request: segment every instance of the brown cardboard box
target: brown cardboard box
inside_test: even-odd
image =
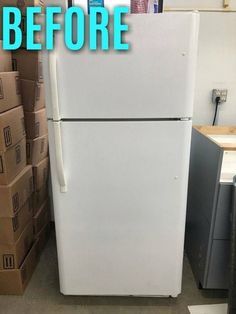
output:
[[[0,185],[6,185],[10,184],[19,173],[23,170],[26,165],[26,141],[24,137],[23,139],[14,146],[7,150],[8,151],[2,152],[0,150]]]
[[[0,270],[7,269],[15,269],[19,268],[30,249],[32,245],[34,237],[33,234],[33,225],[31,220],[28,225],[27,225],[22,233],[16,243],[12,244],[0,243]]]
[[[2,11],[3,7],[15,6],[19,8],[22,12],[21,23],[20,27],[22,32],[23,37],[22,40],[23,45],[20,46],[23,47],[26,45],[26,7],[31,6],[41,6],[42,8],[42,14],[39,14],[35,16],[35,24],[39,24],[44,25],[44,5],[44,1],[42,0],[1,0],[0,3],[0,25],[2,25]],[[35,35],[35,42],[39,42],[37,40],[42,37],[41,34],[36,32]],[[2,31],[2,27],[0,27],[0,39],[2,40],[3,36]],[[15,35],[13,32],[11,35],[10,33],[11,40],[15,40]],[[42,27],[42,32],[44,32],[44,27]]]
[[[24,111],[31,112],[37,111],[44,108],[45,106],[45,94],[44,85],[43,83],[39,83],[35,81],[29,80],[20,80],[21,85],[22,101],[24,109]]]
[[[19,71],[19,74],[21,79],[32,80],[40,82],[43,82],[43,80],[42,57],[41,52],[36,51],[32,51],[21,49],[17,50],[12,53],[13,69],[15,71]]]
[[[34,21],[36,25],[41,25],[42,27],[40,32],[35,32],[34,35],[34,42],[44,44],[45,40],[44,41],[45,35],[44,37],[45,31],[45,18],[43,14],[38,14],[37,16],[36,14]],[[22,36],[22,40],[20,48],[23,49],[21,48],[27,49],[27,17],[23,15],[22,14],[20,28],[21,28]],[[11,40],[13,43],[15,40],[15,34],[14,32],[10,34]],[[42,10],[43,12],[45,11],[43,10]],[[19,0],[21,1],[23,0]]]
[[[21,295],[23,294],[25,289],[31,278],[37,264],[39,257],[39,251],[40,245],[36,242],[35,242],[19,269],[13,270],[4,270],[0,271],[0,295]]]
[[[2,47],[2,42],[0,39],[0,72],[8,72],[12,71],[12,59],[11,52],[3,50]]]
[[[34,233],[37,237],[38,234],[43,228],[46,224],[48,224],[51,218],[50,214],[49,201],[50,200],[46,200],[36,215],[33,219],[34,229]]]
[[[50,222],[46,224],[41,230],[38,234],[36,238],[38,241],[38,250],[39,254],[41,254],[49,238],[51,230],[51,224]]]
[[[32,165],[34,166],[38,164],[41,161],[48,156],[48,135],[46,135],[39,138],[32,140],[27,140],[26,149],[27,159],[27,163]]]
[[[20,83],[19,77],[19,73],[17,72],[0,72],[0,113],[4,112],[20,105],[21,105]]]
[[[46,183],[40,190],[33,193],[32,198],[33,216],[35,216],[40,209],[43,204],[48,197],[48,186]]]
[[[30,7],[34,6],[38,6],[42,7],[42,13],[44,13],[45,0],[1,0],[0,3],[0,25],[2,25],[2,11],[3,7],[10,7],[12,6],[17,7],[21,10],[22,14],[22,18],[26,16],[26,8],[30,6]],[[25,33],[25,30],[26,32],[23,22],[21,25],[22,32],[23,30],[23,37]],[[2,27],[0,27],[0,38],[1,40],[3,36],[2,31]],[[38,18],[36,16],[36,23],[38,24],[37,22]]]
[[[25,137],[25,130],[24,115],[23,108],[24,107],[20,106],[0,114],[0,151],[5,151],[16,144],[23,138]]]
[[[47,124],[46,111],[45,109],[41,109],[41,110],[34,112],[25,112],[25,119],[26,131],[26,135],[27,139],[33,139],[46,135],[48,131]]]
[[[45,185],[47,185],[49,172],[49,158],[47,157],[35,166],[33,168],[33,173],[34,187],[34,191],[39,191]]]
[[[28,166],[23,169],[15,179],[8,185],[0,185],[0,198],[1,202],[0,209],[0,217],[14,217],[15,215],[21,208],[31,196],[33,191],[33,180],[32,167]]]
[[[10,244],[14,243],[18,240],[20,236],[27,224],[31,221],[32,217],[32,209],[30,201],[27,201],[16,215],[16,216],[12,218],[10,217],[0,218],[0,243],[6,244],[6,243]]]
[[[34,36],[34,41],[35,43],[39,43],[43,46],[45,42],[44,40],[44,36],[43,36],[42,32],[38,33],[35,33]],[[22,42],[20,48],[21,49],[27,49],[27,35],[23,33],[22,36]],[[42,24],[37,22],[37,18],[35,16],[35,23],[36,25],[41,24],[42,26]]]
[[[21,11],[24,16],[26,15],[26,8],[29,7],[33,7],[37,6],[44,7],[45,5],[45,1],[43,0],[3,0],[1,4],[0,5],[1,7],[5,6],[6,7],[12,7],[10,6],[18,7]]]
[[[3,25],[2,10],[4,5],[2,0],[2,2],[0,4],[0,25]],[[1,26],[0,28],[0,40],[2,40],[3,39],[2,28]]]

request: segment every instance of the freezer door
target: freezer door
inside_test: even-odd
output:
[[[124,39],[131,44],[131,49],[126,52],[119,52],[111,50],[107,52],[98,51],[92,52],[86,46],[82,51],[76,52],[69,51],[65,46],[62,34],[58,37],[58,47],[53,53],[57,61],[57,79],[59,106],[59,117],[64,119],[91,118],[164,118],[192,117],[193,103],[193,96],[195,81],[195,70],[197,50],[198,20],[198,13],[167,13],[161,14],[132,15],[125,17],[130,29]],[[49,75],[48,66],[48,57],[52,58],[52,53],[45,53],[44,64],[46,89],[54,88],[54,74]],[[50,99],[50,91],[47,91],[47,96],[48,117],[57,119],[58,115],[53,112]],[[113,43],[112,37],[109,43]]]
[[[65,122],[61,123],[49,122],[49,132],[55,216],[61,292],[67,295],[104,295],[177,296],[181,291],[182,268],[189,158],[191,130],[191,122],[179,122]],[[67,189],[67,193],[61,193],[59,181],[57,157],[55,153],[57,141],[54,135],[54,124],[59,124],[61,131],[63,166]]]

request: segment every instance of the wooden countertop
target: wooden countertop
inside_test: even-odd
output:
[[[222,148],[224,150],[232,151],[236,150],[236,126],[194,126],[194,130],[195,129],[207,137],[212,141]]]

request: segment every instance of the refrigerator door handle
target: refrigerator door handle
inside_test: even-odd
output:
[[[56,52],[52,52],[50,53],[49,54],[49,73],[51,90],[51,94],[52,110],[53,120],[58,121],[61,119],[59,109],[58,87],[57,82],[57,59],[55,53]]]
[[[63,157],[62,152],[62,148],[61,131],[61,127],[60,122],[55,122],[53,123],[54,127],[54,131],[55,147],[55,151],[56,165],[58,177],[60,188],[61,193],[66,193],[67,191],[67,187],[64,169]]]

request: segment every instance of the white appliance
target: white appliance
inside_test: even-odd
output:
[[[66,295],[177,296],[181,291],[181,285],[187,192],[195,70],[197,50],[198,24],[198,13],[166,13],[161,15],[131,15],[126,18],[131,28],[125,39],[132,44],[130,52],[91,52],[86,48],[79,52],[71,52],[65,48],[62,35],[58,39],[57,47],[53,53],[44,54],[44,66],[50,145],[51,165],[61,292]]]

